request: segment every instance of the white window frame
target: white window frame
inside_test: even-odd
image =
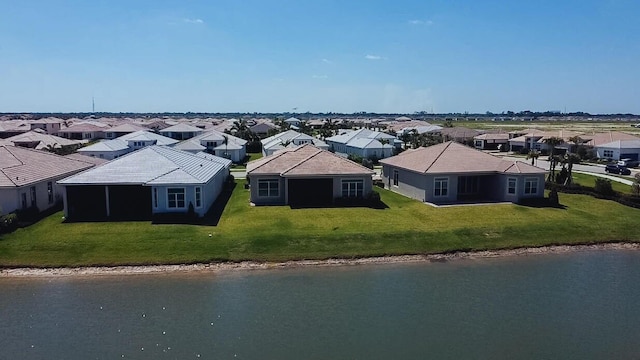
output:
[[[433,191],[433,196],[439,198],[448,197],[449,191],[448,191],[450,187],[449,184],[449,177],[435,177],[433,182],[434,186]],[[441,185],[446,184],[446,187]],[[439,194],[436,193],[439,191]]]
[[[614,152],[613,150],[603,150],[603,157],[606,158],[613,158]]]
[[[342,197],[349,198],[362,198],[364,195],[364,179],[342,179],[341,182],[341,191]],[[347,194],[345,197],[345,185],[348,185],[346,190]]]
[[[539,192],[539,179],[537,178],[525,178],[524,185],[524,194],[527,195],[537,195]],[[535,184],[535,192],[531,191],[534,187],[531,185]]]
[[[167,189],[166,187],[167,201],[167,208],[170,209],[184,209],[187,207],[186,194],[186,188],[182,187],[168,187]],[[182,207],[178,206],[179,205],[179,201],[176,196],[175,203],[176,201],[176,206],[171,206],[170,191],[171,190],[180,190],[182,191],[183,199],[182,198],[183,203],[184,203]],[[177,192],[176,195],[178,194]]]
[[[54,182],[51,181],[47,182],[47,186],[48,202],[49,204],[53,204],[54,202],[54,196],[53,183]]]
[[[195,207],[198,208],[202,208],[202,198],[203,200],[202,191],[202,187],[200,186],[196,186],[194,189],[194,197]]]
[[[507,180],[507,194],[510,195],[516,195],[517,193],[517,178],[513,177],[508,177]],[[511,187],[511,183],[513,180],[513,187]],[[513,192],[511,191],[512,189],[513,191]]]
[[[258,179],[257,184],[258,188],[257,189],[257,195],[262,198],[276,198],[280,197],[280,179]],[[266,195],[261,195],[261,190],[265,190],[265,189],[261,189],[261,184],[268,184],[266,188]],[[275,188],[271,186],[274,182],[276,184]]]

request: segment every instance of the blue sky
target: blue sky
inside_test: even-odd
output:
[[[339,1],[201,0],[105,0],[79,1],[0,0],[0,112],[78,112],[91,110],[91,97],[95,97],[97,111],[128,112],[284,112],[288,111],[335,112],[483,112],[564,110],[597,113],[640,113],[640,2],[633,0],[531,1],[453,0]]]

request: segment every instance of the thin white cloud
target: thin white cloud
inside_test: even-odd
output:
[[[415,19],[413,20],[409,20],[408,23],[412,25],[425,25],[429,26],[433,25],[433,21],[431,20],[424,21],[422,20]]]
[[[327,64],[331,64],[333,63],[332,61],[325,58],[321,59],[322,62]]]
[[[326,79],[329,77],[326,75],[312,75],[312,78],[317,79]]]
[[[189,18],[185,18],[184,17],[183,22],[191,24],[203,24],[204,22],[203,20],[198,18],[194,19]]]
[[[379,60],[384,59],[380,56],[378,55],[374,55],[368,54],[365,56],[366,59],[371,60]]]

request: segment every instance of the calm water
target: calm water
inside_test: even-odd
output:
[[[442,263],[275,270],[192,275],[166,275],[88,278],[0,279],[0,359],[213,359],[458,359],[463,358],[486,359],[512,358],[549,359],[627,359],[640,357],[640,252],[600,251],[570,254],[462,261]]]

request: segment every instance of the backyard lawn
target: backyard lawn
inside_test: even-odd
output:
[[[386,208],[380,209],[358,207],[334,208],[292,209],[287,206],[250,207],[248,190],[244,189],[244,182],[238,182],[216,226],[180,225],[164,225],[140,222],[63,223],[61,213],[57,213],[31,226],[0,237],[0,266],[64,266],[142,264],[170,264],[242,260],[277,261],[301,259],[341,258],[387,255],[414,254],[468,250],[493,249],[556,244],[587,243],[614,241],[640,241],[640,233],[634,225],[640,223],[640,210],[626,207],[612,201],[600,200],[584,195],[560,194],[560,201],[564,208],[543,208],[506,204],[436,208],[382,189],[377,189]]]
[[[572,175],[574,184],[575,183],[583,186],[594,187],[595,181],[598,177],[591,175],[579,173],[573,173]],[[612,189],[625,194],[629,194],[631,191],[631,186],[615,181],[611,181]]]

